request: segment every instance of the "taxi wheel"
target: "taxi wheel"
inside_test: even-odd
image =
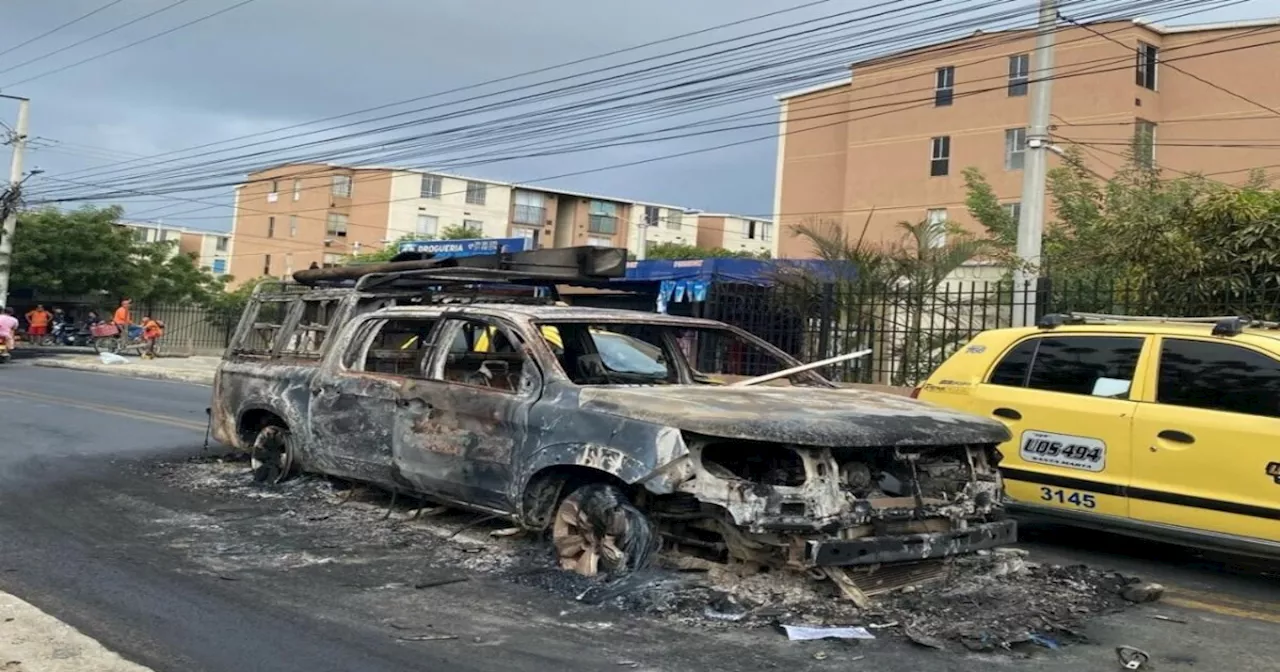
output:
[[[612,575],[629,573],[646,566],[659,544],[658,533],[646,515],[631,504],[619,487],[603,484],[591,484],[579,488],[566,497],[557,509],[552,526],[552,537],[560,568],[586,576],[595,576],[601,572]]]
[[[255,482],[266,484],[277,484],[291,477],[294,471],[294,441],[288,429],[277,425],[269,425],[260,430],[250,450],[251,470]]]

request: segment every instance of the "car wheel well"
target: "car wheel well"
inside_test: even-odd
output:
[[[536,472],[529,480],[525,488],[521,502],[524,521],[529,527],[536,529],[544,529],[548,527],[559,504],[568,494],[585,485],[592,484],[604,484],[616,486],[625,492],[630,490],[629,486],[617,476],[601,470],[579,465],[553,465]]]
[[[277,426],[289,430],[288,424],[277,414],[271,411],[263,409],[254,409],[245,412],[240,419],[238,433],[243,445],[252,445],[261,430],[269,426]]]

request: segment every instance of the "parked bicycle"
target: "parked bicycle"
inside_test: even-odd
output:
[[[95,353],[107,352],[117,354],[124,354],[128,352],[136,352],[140,357],[148,352],[149,343],[144,337],[144,330],[142,326],[136,325],[129,325],[126,339],[120,338],[120,330],[114,323],[105,322],[91,326],[90,331],[92,336],[91,343]],[[152,354],[159,356],[160,343],[156,341]]]

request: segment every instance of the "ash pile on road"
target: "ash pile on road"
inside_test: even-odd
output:
[[[881,638],[897,633],[924,647],[982,651],[1010,650],[1023,645],[1053,648],[1082,640],[1088,622],[1131,605],[1119,594],[1133,579],[1083,566],[1043,565],[1028,561],[1021,549],[1000,549],[946,562],[920,563],[925,581],[873,596],[873,606],[864,610],[842,597],[834,583],[784,569],[741,576],[733,567],[672,552],[659,553],[652,568],[616,579],[588,578],[559,570],[549,542],[539,536],[503,532],[509,523],[412,501],[391,501],[388,494],[308,475],[268,488],[253,482],[244,463],[217,459],[198,459],[158,466],[151,472],[175,487],[213,497],[217,503],[195,518],[170,518],[184,536],[177,542],[189,549],[206,549],[201,560],[216,572],[274,571],[284,562],[289,567],[320,563],[351,566],[373,586],[394,587],[397,583],[378,584],[377,572],[391,582],[432,568],[478,581],[495,580],[535,587],[564,598],[568,607],[639,613],[689,627],[714,629],[787,625],[864,626]]]

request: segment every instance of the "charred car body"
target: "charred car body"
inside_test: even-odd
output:
[[[364,275],[351,286],[325,287],[299,273],[314,286],[260,287],[249,304],[214,381],[213,424],[214,437],[252,453],[257,477],[273,481],[300,470],[334,475],[509,518],[531,529],[550,529],[562,567],[588,574],[642,565],[659,539],[748,564],[824,569],[945,557],[1012,542],[1015,524],[1002,516],[997,444],[1009,438],[1004,425],[897,396],[835,386],[811,371],[800,371],[760,385],[734,383],[799,366],[799,362],[752,335],[719,322],[638,312],[568,307],[544,296],[549,284],[617,274],[626,260],[620,249],[572,248],[418,264],[421,269]]]

